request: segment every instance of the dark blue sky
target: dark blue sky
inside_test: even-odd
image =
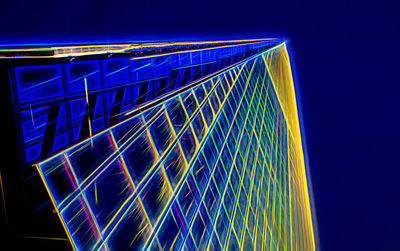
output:
[[[126,39],[139,40],[159,39],[264,37],[275,36],[287,38],[292,51],[303,115],[316,208],[321,249],[326,251],[335,250],[400,250],[399,230],[400,222],[400,192],[399,99],[400,86],[398,53],[400,24],[399,9],[395,2],[377,1],[314,1],[269,1],[265,0],[227,1],[208,0],[200,1],[145,0],[141,1],[125,1],[117,0],[106,2],[92,0],[46,1],[16,0],[2,3],[0,10],[0,43],[34,43],[90,41]]]

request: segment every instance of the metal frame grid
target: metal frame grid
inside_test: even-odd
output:
[[[34,163],[45,159],[60,151],[84,140],[101,131],[130,117],[133,110],[145,103],[166,95],[190,83],[212,74],[264,50],[271,47],[274,42],[256,41],[248,41],[242,43],[203,49],[191,49],[177,52],[133,57],[128,54],[122,54],[115,57],[103,59],[68,60],[58,59],[40,65],[18,66],[12,69],[14,91],[15,109],[22,128],[21,133],[28,163]]]
[[[268,59],[271,52],[280,48],[282,44],[169,99],[145,112],[121,122],[91,137],[36,165],[74,248],[87,250],[126,250],[130,249],[173,250],[267,250],[309,250],[314,249],[312,224],[306,224],[310,213],[309,196],[294,183],[307,184],[299,170],[305,167],[298,164],[298,148],[287,123],[287,116],[273,78]],[[298,194],[293,193],[294,188]]]

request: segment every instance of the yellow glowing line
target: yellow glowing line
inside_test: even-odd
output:
[[[238,75],[239,75],[234,69],[233,71],[235,75],[236,78]]]
[[[149,179],[147,179],[148,175],[152,173],[155,167],[154,165],[153,168],[149,170],[148,174],[144,177],[142,182],[138,184],[140,185],[139,186],[145,181],[146,181],[146,184],[143,185],[143,188],[149,181]],[[180,142],[178,141],[174,142],[172,142],[166,149],[165,154],[164,152],[163,156],[174,146],[176,142]],[[186,128],[187,128],[190,123],[191,123],[191,119],[188,119],[185,123],[182,128]],[[209,98],[211,94],[215,88],[215,86],[211,89],[210,94],[207,95],[206,99],[210,99]],[[197,111],[203,107],[197,107],[193,114],[196,114]],[[184,129],[180,129],[182,130]],[[204,107],[204,104],[203,105]]]
[[[170,130],[172,135],[173,135],[174,139],[176,138],[176,133],[173,125],[170,118],[168,111],[165,107],[165,106],[164,104],[165,114],[168,126]]]
[[[213,85],[212,89],[211,89],[209,94],[205,97],[203,106],[204,106],[207,98],[208,100],[211,96],[214,90],[216,90],[217,86],[215,85]],[[203,107],[198,107],[192,115],[193,117],[196,112],[197,111]],[[189,122],[190,124],[190,119],[185,123],[186,126]],[[151,239],[148,239],[145,245],[145,247],[150,240]],[[161,215],[164,213],[167,208],[168,207],[166,207]],[[244,63],[241,69],[243,69],[245,65]],[[180,100],[180,101],[182,105],[182,100],[179,96]],[[155,231],[157,231],[156,235],[158,232],[159,228]],[[191,164],[194,160],[194,157],[191,162]],[[222,108],[220,106],[220,112]],[[205,139],[206,138],[203,138],[203,142]],[[181,178],[181,181],[179,183],[183,181]],[[183,109],[185,109],[184,107],[183,105]],[[168,146],[167,149],[169,148]],[[189,232],[190,234],[190,231]]]
[[[200,87],[202,87],[206,95],[208,95],[207,89],[206,88],[204,84]],[[210,81],[211,81],[211,80],[210,79]]]
[[[66,156],[68,155],[64,153],[63,155],[65,160],[66,160],[67,163],[70,170],[73,175],[74,180],[77,186],[78,189],[79,186],[79,182],[76,175],[74,170],[71,164],[68,156]]]
[[[96,46],[97,45],[91,46],[89,45],[76,47],[72,46],[68,47],[62,47],[40,48],[18,49],[12,49],[0,50],[0,51],[7,51],[11,52],[16,51],[29,51],[52,50],[54,53],[54,55],[46,56],[19,56],[16,58],[52,58],[73,57],[96,54],[117,53],[129,53],[128,50],[143,48],[159,48],[160,50],[164,47],[169,47],[177,45],[196,45],[208,43],[225,43],[222,41],[211,41],[209,42],[191,42],[179,43],[161,44],[147,45],[143,46],[142,44],[138,46],[136,45],[128,46],[130,45],[120,45],[125,47],[123,48],[112,48],[118,46],[108,46],[110,45]],[[251,44],[263,43],[272,41],[277,39],[271,38],[273,39],[262,39],[246,40],[253,42],[245,43],[237,43],[241,41],[239,40],[225,41],[235,43],[237,44],[221,46],[210,47],[201,49],[187,50],[178,51],[174,52],[140,57],[135,57],[131,59],[147,58],[152,57],[163,56],[181,53],[190,52],[195,52],[205,50],[209,50],[222,48],[227,47],[232,47],[244,45]],[[87,50],[95,47],[100,49],[94,50]],[[82,50],[79,52],[74,51],[74,48]],[[103,46],[106,49],[101,49]],[[81,51],[86,49],[86,51]]]
[[[289,212],[290,230],[290,249],[293,250],[293,233],[292,212],[292,202],[291,185],[292,187],[291,178],[291,163],[290,165],[291,160],[289,151],[290,147],[289,142],[289,132],[287,128],[287,138],[286,136],[287,144],[287,154],[288,160],[287,158],[288,172],[288,177],[289,201]]]
[[[224,74],[224,76],[226,83],[230,89],[230,87],[229,81],[226,75],[230,73],[228,72]],[[227,93],[225,89],[224,85],[221,85],[223,91],[225,96],[227,95]]]
[[[114,151],[110,156],[93,171],[81,184],[85,184],[85,186],[84,187],[80,187],[81,191],[74,196],[74,197],[68,204],[64,205],[62,211],[70,205],[74,200],[76,198],[91,184],[108,168],[115,159],[119,158],[122,152]],[[120,146],[125,149],[135,142],[135,140],[141,136],[143,134],[133,134],[125,143]],[[161,109],[153,116],[160,116],[162,109]],[[102,166],[110,159],[112,159],[106,166]],[[101,170],[98,174],[94,176],[95,173],[100,170]],[[142,127],[148,128],[149,125],[145,125]],[[64,153],[64,156],[66,156],[66,153]],[[125,145],[129,145],[127,146],[125,148]],[[64,201],[60,203],[61,205]],[[88,181],[91,180],[90,182]]]
[[[254,176],[256,168],[252,168],[251,176],[250,181],[250,186],[247,198],[247,205],[245,209],[243,222],[244,228],[242,232],[241,233],[241,240],[240,242],[241,246],[241,250],[243,250],[243,244],[246,232],[246,230],[250,230],[248,228],[248,214],[249,214],[252,191],[254,183]],[[253,123],[253,127],[251,131],[251,134],[249,142],[251,142],[255,134],[253,133],[256,125],[257,119],[258,117],[256,116]],[[249,158],[250,148],[251,147],[248,147],[246,161],[244,167],[248,168],[247,167],[247,163]],[[260,97],[258,102],[257,107],[255,114],[257,114],[260,107],[261,102],[262,98]],[[253,165],[256,165],[258,160],[258,151],[255,159]],[[261,94],[264,88],[264,82],[263,80],[261,91]],[[257,92],[258,88],[254,91],[253,96]],[[258,84],[258,78],[257,80],[256,87]],[[246,193],[247,195],[247,191],[245,191]]]
[[[150,144],[150,148],[152,149],[153,154],[157,161],[160,157],[159,154],[154,142],[150,133],[149,128],[148,130],[147,128],[145,133]],[[144,123],[146,123],[145,120],[144,116],[142,114],[141,119]]]
[[[187,119],[188,121],[191,118],[188,113],[181,97],[180,95],[179,97],[179,101],[181,105]],[[193,137],[194,141],[195,139],[196,149],[199,145],[199,143],[196,135],[192,126],[192,123],[190,123],[189,127],[192,133]],[[188,98],[191,94],[190,94],[186,97]],[[197,111],[200,108],[196,108]],[[200,110],[201,112],[201,109]]]
[[[263,152],[261,147],[261,143],[259,140],[259,145],[258,149],[261,153],[263,158],[262,170],[262,175],[260,179],[260,182],[257,189],[257,202],[259,201],[260,192],[259,191],[263,184],[266,162],[266,157]],[[257,208],[261,208],[260,207],[259,203],[257,203],[256,213],[255,219],[257,220],[253,235],[253,241],[254,245],[253,246],[253,250],[256,250],[257,237],[258,219],[258,215],[260,210]],[[261,131],[260,129],[259,137],[261,137],[262,132],[264,128],[264,124],[266,112],[266,106],[267,102],[265,102],[264,107],[263,115],[262,120]],[[266,94],[266,99],[268,96],[268,89],[267,87]]]
[[[233,118],[228,132],[227,133],[228,136],[230,132],[235,122],[234,122],[239,112],[241,106],[244,99],[244,97],[248,87],[248,86],[249,81],[246,85],[245,89],[241,98],[238,105]],[[221,207],[223,204],[224,198],[229,185],[229,181],[228,180],[225,186],[221,200],[221,204],[217,210],[218,214],[217,219],[216,217],[215,221],[216,223],[220,215],[219,214],[220,209],[221,211]],[[229,180],[230,180],[232,172],[233,172],[233,166],[235,162],[237,155],[240,151],[236,151],[233,158],[231,166],[229,176],[228,174]],[[226,94],[226,98],[228,98],[231,91],[236,83],[237,79],[245,65],[244,64],[242,68],[241,68],[239,73],[234,81],[230,87],[230,91],[229,89],[227,96]],[[211,235],[208,241],[207,249],[209,249],[210,245],[210,240],[212,236]],[[220,243],[221,248],[222,246],[218,234],[216,235]],[[213,226],[214,231],[216,231],[216,228],[214,223]],[[239,139],[236,144],[240,144],[240,139]],[[226,210],[224,206],[223,206],[225,211],[226,213]],[[241,135],[242,136],[243,134],[243,130]]]
[[[267,226],[266,223],[267,225],[266,220],[266,206],[263,211],[264,226],[263,228],[261,245],[261,250],[264,250],[264,246],[266,235]]]
[[[200,115],[204,125],[207,130],[208,130],[208,126],[204,117],[204,115],[202,109],[200,109]],[[200,106],[200,104],[198,100],[196,95],[195,94],[193,90],[192,91],[196,104],[198,105],[196,106]],[[203,87],[204,89],[204,86]]]
[[[264,55],[262,55],[262,57],[265,63],[266,68],[269,73],[272,84],[273,82],[274,90],[276,86],[278,86],[274,79],[273,78],[271,73],[270,75],[270,68],[267,62]],[[277,90],[275,90],[276,96],[280,105],[281,104],[282,108],[283,106],[283,103]],[[288,124],[288,128],[293,139],[294,137],[295,139],[294,135],[295,135],[292,128],[291,127],[289,123]],[[282,112],[283,111],[284,118],[285,116],[286,121],[290,121],[286,111],[283,107]]]
[[[69,241],[68,238],[51,237],[46,237],[36,236],[16,236],[17,238],[21,238],[36,239],[48,240],[61,241],[67,241],[67,242]]]
[[[298,117],[296,99],[291,69],[289,57],[284,42],[278,46],[282,46],[288,72],[288,76],[289,82],[288,86],[290,94],[288,94],[292,97],[293,107],[293,120],[290,119],[286,109],[284,109],[284,102],[282,102],[279,92],[275,89],[276,94],[278,101],[282,108],[283,114],[286,120],[288,125],[288,130],[289,130],[297,149],[297,155],[299,155],[300,163],[300,167],[298,167],[302,175],[302,182],[304,195],[307,199],[308,202],[304,202],[302,197],[302,204],[306,207],[305,212],[307,219],[311,229],[311,236],[312,240],[313,250],[315,250],[315,244],[314,227],[312,221],[310,205],[310,200],[307,183],[307,180],[305,172],[304,158],[302,146],[301,139],[300,131],[298,123]],[[270,66],[267,62],[267,60],[264,55],[262,55],[266,67],[269,73],[270,71]],[[273,78],[272,74],[270,74],[270,78],[273,84],[274,89],[278,86]],[[270,57],[269,52],[266,57]],[[295,128],[291,128],[293,124]]]
[[[150,225],[151,230],[152,232],[153,226],[152,228],[151,222],[146,212],[145,212],[143,204],[140,198],[140,196],[136,196],[135,200],[132,201],[126,211],[125,211],[123,216],[126,214],[129,209],[133,206],[137,199],[139,200],[139,204],[140,208],[138,207],[137,207],[141,212],[143,209],[143,212],[145,215],[149,225]],[[111,220],[109,222],[107,226],[103,229],[103,233],[105,232],[110,225],[115,219],[116,217],[124,207],[131,199],[135,194],[136,191],[132,193],[128,198],[122,205],[118,210]],[[111,235],[111,234],[119,224],[125,217],[123,217],[121,216],[115,224],[112,229],[110,229],[109,233],[105,239],[103,240],[98,249],[99,250],[103,247],[108,239]],[[95,247],[96,247],[99,242],[96,242]]]
[[[17,49],[0,49],[0,52],[8,52],[19,51],[17,52],[22,51],[40,51],[51,50],[51,48],[21,48]]]
[[[211,172],[210,177],[214,177],[213,176],[215,172],[218,161],[222,155],[222,149],[221,150],[219,153],[215,163],[213,167],[212,174]],[[190,224],[189,229],[192,229],[194,223],[194,219],[195,219],[199,212],[200,206],[198,206]],[[210,178],[206,185],[205,190],[207,190],[212,179]],[[228,138],[225,138],[224,142],[223,142],[222,147],[223,149],[225,146]],[[220,105],[220,107],[217,113],[219,114],[222,110],[223,109],[223,105]],[[203,197],[199,200],[202,202],[204,200],[205,192],[202,196]],[[251,72],[251,74],[253,70],[255,65],[256,59],[252,67]],[[226,100],[228,99],[228,95],[227,95],[224,100],[223,104],[225,104]],[[217,83],[221,81],[217,81],[217,82],[214,86],[214,88],[217,88]],[[233,123],[231,126],[232,129],[233,125]],[[233,89],[231,88],[229,92]],[[223,82],[219,83],[222,84],[222,83]],[[249,82],[248,80],[248,82],[247,85]],[[250,76],[249,77],[250,79]],[[215,90],[216,92],[216,89]]]
[[[243,167],[243,173],[241,179],[241,183],[239,187],[239,191],[237,195],[236,196],[236,202],[233,207],[234,207],[234,211],[232,214],[233,216],[231,220],[230,219],[231,225],[231,227],[227,230],[226,245],[229,243],[230,233],[232,232],[229,230],[233,229],[234,230],[233,226],[237,208],[237,203],[239,199],[240,195],[241,188],[243,181],[243,175],[245,172],[245,167]],[[241,140],[242,137],[245,131],[246,130],[243,129],[238,140],[238,144],[240,144]],[[233,160],[233,164],[235,162],[238,152],[240,155],[240,152],[236,150],[235,155]],[[249,113],[247,113],[247,115],[245,119],[245,126],[244,124],[243,128],[246,128],[245,127],[247,123],[247,118]],[[233,231],[235,236],[237,240],[239,239],[235,231]],[[243,101],[245,96],[245,94],[243,94],[241,101]],[[250,75],[247,77],[250,78]],[[226,248],[228,247],[226,246],[225,246]],[[246,88],[247,90],[247,87]]]
[[[95,192],[95,204],[98,205],[98,201],[97,190],[97,183],[95,180],[94,184]]]
[[[168,112],[167,109],[165,109],[165,113],[167,121],[167,123],[174,138],[174,140],[177,136],[174,128],[172,123]],[[177,142],[179,153],[180,151],[180,156],[181,156],[184,162],[185,167],[185,171],[188,165],[188,163],[185,155],[181,146],[180,142],[179,141]],[[177,183],[177,188],[179,185],[181,180]]]
[[[153,230],[153,225],[150,219],[150,218],[147,213],[143,204],[143,202],[140,196],[138,195],[137,194],[137,198],[139,201],[140,211],[141,209],[142,213],[144,213],[146,220],[150,226],[151,230],[152,232]],[[125,217],[121,217],[121,221],[123,218]],[[112,231],[109,232],[112,233]],[[117,223],[116,226],[118,225]],[[110,233],[109,236],[111,235]]]
[[[216,117],[216,113],[212,105],[211,98],[213,94],[213,92],[212,94],[210,90],[210,99],[207,100],[207,102],[208,102],[212,112],[214,118]],[[214,84],[214,83],[211,79],[211,82],[213,86],[213,88],[217,86],[218,85]],[[216,95],[215,93],[214,91],[214,95]]]
[[[139,235],[143,233],[143,231],[147,228],[147,224],[143,226],[143,228],[139,231],[138,232],[134,237],[130,243],[129,248],[130,248]]]
[[[91,126],[91,122],[89,116],[88,118],[88,122],[89,132],[91,145],[92,150],[94,146],[93,145],[92,131]]]
[[[232,69],[232,71],[229,71],[229,75],[231,79],[231,82],[233,82],[235,77],[237,76],[236,71],[235,73],[235,69]],[[236,76],[234,77],[233,78],[232,72],[234,72]]]
[[[151,148],[152,148],[157,159],[160,159],[160,154],[159,154],[155,143],[154,142],[153,137],[152,137],[149,129],[147,129],[146,132],[147,138],[150,142]],[[163,163],[160,163],[162,174],[171,192],[175,190],[172,188],[171,182],[169,179]],[[145,121],[145,119],[142,115],[142,120]]]
[[[57,214],[58,215],[60,220],[67,235],[73,249],[76,250],[77,250],[77,248],[75,243],[66,224],[64,219],[59,210],[50,190],[46,181],[43,173],[39,166],[40,165],[34,165],[38,172],[41,178],[46,190],[49,195],[51,201]]]
[[[272,230],[273,232],[276,228],[275,229],[276,223],[275,225],[276,219],[276,197],[277,191],[279,188],[278,180],[276,175],[277,171],[278,165],[277,163],[274,163],[274,169],[275,167],[274,176],[275,186],[273,186],[273,192],[272,199],[273,197],[272,206],[272,215],[275,217],[272,217]],[[274,151],[276,160],[278,158],[277,153],[278,147],[275,147],[275,151]],[[275,141],[276,146],[278,143],[278,141]]]
[[[277,164],[272,165],[272,159],[270,159],[269,171],[270,171],[268,186],[268,198],[270,198],[270,184],[272,187],[272,199],[273,197],[271,213],[272,215],[272,223],[269,227],[270,235],[271,237],[274,230],[275,218],[275,201],[276,189],[278,189],[277,179],[276,174]],[[277,114],[272,121],[273,121],[273,130],[271,134],[271,145],[276,144],[277,144],[277,142],[274,137],[279,135],[275,135],[275,128],[276,130],[275,124],[277,124],[278,116]],[[274,153],[272,153],[273,149],[271,146],[270,155],[275,154],[275,159],[277,156],[277,149],[275,149]],[[270,241],[270,250],[275,240],[275,238],[271,238]],[[275,168],[274,174],[272,176],[271,172],[272,168]],[[267,206],[269,206],[269,203],[267,203]],[[272,181],[272,186],[271,184]]]
[[[121,138],[122,139],[119,139],[118,143],[121,141],[134,130],[138,130],[137,131],[141,128],[140,125],[137,129],[136,125],[134,126],[127,131]],[[112,132],[112,130],[109,131]]]
[[[190,116],[188,114],[182,99],[180,95],[178,98],[181,105],[185,114],[186,119],[189,120],[190,118]]]
[[[199,250],[198,249],[197,245],[195,241],[193,241],[193,243],[195,247],[194,251],[195,250]],[[193,235],[191,231],[190,230],[189,235],[193,238],[191,239],[195,240],[193,237]],[[185,245],[182,245],[181,248],[182,249]],[[184,244],[186,244],[185,242]]]
[[[232,218],[231,223],[235,223],[234,222],[236,215],[237,207],[242,189],[243,181],[244,176],[246,172],[245,167],[246,169],[246,164],[244,164],[242,170],[241,182],[239,188],[236,201],[234,205],[234,211],[232,215]],[[252,102],[254,98],[256,91],[257,90],[254,90],[252,96],[249,107],[245,119],[245,123],[246,123],[243,127],[243,129],[240,138],[241,139],[246,130],[245,127],[247,124],[247,120],[251,110],[250,105],[252,105]],[[229,244],[231,230],[234,229],[234,224],[231,224],[230,228],[229,226],[228,234],[226,238],[226,244],[224,248],[226,251],[227,247],[228,242]],[[256,61],[256,59],[247,78],[246,85],[246,86],[249,84],[250,80]],[[248,153],[250,148],[246,151],[246,163],[248,158]],[[244,93],[242,97],[246,98],[245,93]],[[235,235],[237,235],[235,231],[233,231]],[[236,236],[237,240],[239,240],[240,239]],[[248,141],[251,142],[251,139]],[[257,88],[257,84],[256,87],[254,88]]]
[[[126,47],[121,49],[142,48],[166,47],[177,45],[188,45],[205,44],[228,43],[256,41],[272,41],[277,39],[275,38],[260,38],[258,39],[251,39],[231,40],[227,40],[193,41],[171,42],[160,42],[138,43],[128,43],[106,44],[84,45],[75,45],[57,46],[42,48],[20,48],[0,49],[0,52],[19,51],[39,51],[54,50],[71,49],[75,49],[96,48],[100,48],[104,47],[107,49],[115,47]]]
[[[80,145],[82,145],[80,149],[76,150],[75,152],[85,147],[85,143],[91,140],[89,138],[85,140],[69,147],[55,155],[48,158],[38,163],[37,164],[37,165],[41,165],[46,162],[47,162],[52,159],[65,153]],[[120,122],[115,125],[104,130],[100,132],[99,132],[92,136],[93,138],[109,132],[116,127],[132,119],[133,118],[129,118],[125,120]],[[133,137],[138,136],[137,133],[134,133],[130,138],[126,140],[124,144],[121,145],[121,148],[130,141]],[[160,109],[153,117],[153,118],[159,115],[162,111],[162,109]],[[112,155],[104,161],[100,166],[104,164]],[[86,180],[81,183],[83,183],[87,180],[86,178]],[[145,126],[146,125],[142,126],[145,127]],[[139,131],[140,127],[138,130]]]
[[[143,106],[138,107],[131,111],[126,113],[125,115],[128,115],[139,110],[139,109],[143,109],[141,114],[145,112],[150,109],[150,105],[158,101],[164,97],[160,97],[160,98],[147,103]],[[89,139],[86,140],[78,143],[69,147],[55,155],[48,158],[36,164],[40,165],[68,151],[81,144]],[[116,127],[132,119],[133,118],[128,118],[108,128],[93,135],[93,137],[96,137],[109,131],[110,131]],[[187,87],[183,87],[179,89],[178,89],[173,92],[170,92],[173,94],[167,99],[163,101],[166,102],[177,97],[182,90],[186,88]],[[266,53],[279,47],[283,45],[281,44],[279,45],[271,48],[266,51],[256,55],[246,60],[247,61],[241,64],[244,64],[253,58]],[[208,79],[202,79],[197,82],[193,83],[191,88],[194,88],[208,81],[211,81]],[[227,69],[225,70],[223,69],[214,73],[217,76],[225,72],[230,70],[231,69]],[[204,88],[206,94],[208,95],[207,91],[203,84],[203,90]],[[214,115],[214,112],[211,104],[209,104],[213,113]]]
[[[110,223],[114,221],[112,220],[117,216],[119,211],[121,211],[123,207],[130,199],[130,197],[131,199],[133,195],[131,196],[130,196],[128,200],[125,201],[122,207],[118,210],[117,214],[115,214],[113,218],[110,222]],[[75,180],[77,183],[78,184],[75,173],[74,174],[73,168],[72,170]],[[110,226],[108,225],[107,225],[104,230],[103,232],[105,232],[105,230]],[[69,159],[66,157],[67,162],[69,162]],[[149,217],[146,214],[147,218]],[[116,223],[115,227],[117,225]],[[70,163],[69,164],[71,167]],[[139,196],[138,198],[140,199]],[[151,225],[150,221],[149,222]],[[112,229],[111,231],[113,231]],[[114,140],[115,142],[115,139]],[[99,174],[100,176],[100,173]]]
[[[238,234],[237,236],[236,229],[234,228],[230,229],[233,230],[229,232],[231,233],[232,231],[234,235],[234,238],[236,238],[237,243],[240,244]],[[226,244],[229,244],[227,240]]]
[[[218,49],[230,47],[241,46],[251,44],[262,43],[265,41],[260,41],[262,42],[253,42],[230,45],[227,45],[214,47],[198,49],[188,50],[179,51],[168,53],[159,54],[146,56],[133,57],[132,59],[141,59],[157,57],[165,56],[169,55],[185,53],[196,52],[207,50]],[[195,44],[199,44],[197,43],[192,43]],[[267,42],[266,40],[265,42]]]
[[[97,232],[99,236],[99,239],[103,240],[103,237],[99,226],[96,218],[88,202],[85,194],[83,192],[82,196],[85,202],[86,208],[89,210],[90,216],[91,217],[93,222],[95,225]]]
[[[251,230],[249,229],[248,228],[248,222],[249,213],[251,205],[251,201],[253,190],[255,175],[257,167],[256,167],[254,167],[251,176],[251,185],[250,185],[248,198],[245,215],[245,225],[246,229]],[[266,103],[264,99],[263,116],[261,119],[262,123],[261,128],[259,133],[260,137],[263,129],[263,127],[264,119],[266,106],[267,102]],[[258,160],[258,155],[260,151],[261,145],[259,142],[257,149],[256,156],[252,165],[257,166]],[[265,75],[263,80],[262,81],[263,85],[261,91],[259,99],[259,103],[255,114],[258,114],[258,111],[260,103],[263,98],[261,95],[263,94],[264,86]],[[255,126],[257,122],[258,116],[256,116],[255,119],[252,131],[253,131],[251,138],[254,135],[257,139],[257,135],[255,131]],[[244,245],[245,232],[242,236],[241,245],[241,249],[242,251],[244,247],[243,243]],[[256,242],[254,240],[254,233],[256,233],[255,229],[253,235],[253,239],[254,247]],[[266,93],[268,93],[268,87],[267,85]],[[257,85],[258,84],[258,80],[256,84]]]
[[[315,251],[315,243],[314,226],[312,221],[311,212],[311,204],[310,206],[311,201],[309,196],[309,192],[307,183],[307,179],[305,171],[304,157],[301,140],[301,136],[299,127],[299,123],[298,120],[296,124],[299,137],[298,135],[299,139],[300,142],[298,147],[300,148],[300,152],[301,156],[300,156],[302,176],[303,176],[303,188],[305,192],[305,195],[307,199],[306,205],[307,209],[306,209],[308,217],[308,219],[311,230],[312,246]],[[298,116],[297,108],[296,95],[295,93],[293,80],[291,66],[288,53],[286,49],[286,44],[284,43],[285,45],[284,54],[286,61],[288,70],[289,80],[291,81],[290,88],[291,93],[293,98],[295,112],[295,116]]]
[[[234,73],[236,74],[235,70]],[[206,122],[205,125],[207,125]],[[75,179],[77,178],[75,177],[74,175]],[[85,81],[86,83],[86,78]],[[90,119],[89,122],[90,124]],[[225,77],[226,77],[226,76],[225,75]],[[229,84],[229,83],[228,82],[228,84]],[[222,86],[222,88],[223,88],[223,87]],[[253,95],[254,95],[254,94],[253,93]],[[217,97],[218,97],[218,96],[217,95]],[[88,100],[87,101],[88,103]],[[220,101],[219,100],[219,102],[220,102]],[[212,106],[211,105],[211,107],[212,107]],[[192,129],[193,131],[193,128]],[[110,132],[111,132],[111,131],[110,130]],[[68,160],[67,159],[67,161],[68,161]],[[37,168],[38,168],[38,167],[37,166]]]
[[[97,232],[101,240],[103,237],[100,231],[100,229],[96,219],[92,210],[87,200],[85,193],[81,193],[83,199],[85,203],[86,207],[89,211],[89,213],[90,217],[91,217],[96,229],[95,229]],[[73,168],[67,155],[65,154],[64,153],[64,157],[70,170],[72,174],[78,189],[80,187],[79,182],[77,178],[76,174]],[[89,218],[88,220],[90,220]]]
[[[148,102],[138,107],[137,107],[130,111],[125,113],[125,115],[129,115],[140,110],[141,110],[141,114],[152,108],[151,105],[156,103],[163,99],[163,103],[166,103],[171,100],[176,98],[179,95],[187,91],[186,88],[191,87],[187,90],[194,88],[208,81],[209,81],[209,79],[205,79],[206,77],[191,83],[188,85],[172,91],[168,94]],[[216,76],[223,73],[224,71],[223,69],[221,70],[213,73],[209,75],[216,75]],[[164,96],[168,96],[167,100]],[[119,124],[122,123],[121,121]]]
[[[110,226],[125,206],[135,195],[136,191],[134,191],[124,202],[114,215],[110,220],[109,222],[104,228],[102,232],[105,233]],[[118,224],[124,217],[120,217],[120,218],[116,224],[115,224],[113,228],[110,229],[109,233],[112,233],[114,229],[115,229]],[[108,235],[104,240],[105,242],[109,238],[110,234],[108,234]],[[135,201],[131,202],[132,204],[136,201],[134,200]],[[138,198],[139,196],[135,197]],[[130,208],[129,206],[128,210]]]
[[[136,187],[131,176],[131,175],[126,166],[125,160],[124,160],[123,156],[119,156],[123,166],[124,171],[128,177],[128,181],[131,186],[132,186],[134,192],[135,190],[136,192]],[[111,130],[110,132],[111,138],[114,146],[117,150],[118,152],[120,151],[119,147],[116,142],[115,138]]]
[[[221,105],[221,101],[218,94],[218,90],[216,88],[215,92],[216,94],[215,95],[219,104],[220,107]],[[220,86],[222,86],[222,82],[221,80]]]
[[[193,137],[195,141],[196,150],[199,146],[199,142],[196,134],[193,128],[193,126],[191,123],[190,128],[190,129],[192,133]]]
[[[213,229],[213,233],[214,232],[216,237],[217,237],[218,244],[220,249],[222,248],[222,243],[219,236],[216,231],[216,227],[214,225]],[[207,250],[210,250],[211,241],[210,241],[212,237],[211,232],[207,247]],[[208,210],[207,207],[206,209]]]
[[[160,168],[162,173],[163,179],[168,186],[169,190],[169,195],[173,190],[171,183],[167,174],[163,163],[160,163]],[[158,151],[155,144],[153,140],[149,129],[147,129],[146,132],[147,137],[153,150],[154,154],[158,160],[160,157]],[[158,217],[155,223],[156,224],[165,211],[167,207],[165,207]],[[144,115],[143,117],[142,115],[142,120],[145,121]],[[172,198],[172,196],[168,196],[170,197],[169,200],[173,199]],[[143,206],[143,210],[146,211],[144,207]],[[147,211],[146,214],[147,216]],[[139,195],[138,197],[140,197]]]
[[[86,100],[88,107],[89,105],[88,90],[87,87],[87,80],[85,76],[84,80],[84,84],[86,97]]]
[[[179,236],[179,232],[174,239],[174,240],[171,245],[169,250],[171,250],[169,251],[173,250],[174,247],[177,240]]]

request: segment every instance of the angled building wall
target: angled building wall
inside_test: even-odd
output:
[[[16,112],[20,126],[27,165],[36,167],[73,248],[80,250],[262,250],[315,250],[315,241],[296,100],[290,64],[285,43],[267,40],[223,44],[210,48],[194,48],[143,55],[140,47],[140,55],[127,57],[124,52],[118,58],[84,60],[46,65],[17,66],[11,69],[16,85],[13,90],[16,98]]]

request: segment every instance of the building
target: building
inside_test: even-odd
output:
[[[80,250],[126,250],[130,249],[171,250],[279,250],[315,250],[314,227],[296,99],[289,58],[285,43],[278,39],[255,39],[249,40],[138,43],[126,44],[4,48],[0,50],[2,79],[10,84],[6,93],[13,98],[6,104],[10,111],[8,122],[11,133],[9,156],[13,156],[16,168],[3,168],[3,210],[6,220],[10,222],[10,207],[25,218],[7,224],[13,233],[28,225],[41,231],[30,230],[29,235],[46,235],[63,241],[57,244]],[[29,201],[16,200],[8,203],[8,199],[16,190]],[[22,173],[22,180],[14,173]]]

